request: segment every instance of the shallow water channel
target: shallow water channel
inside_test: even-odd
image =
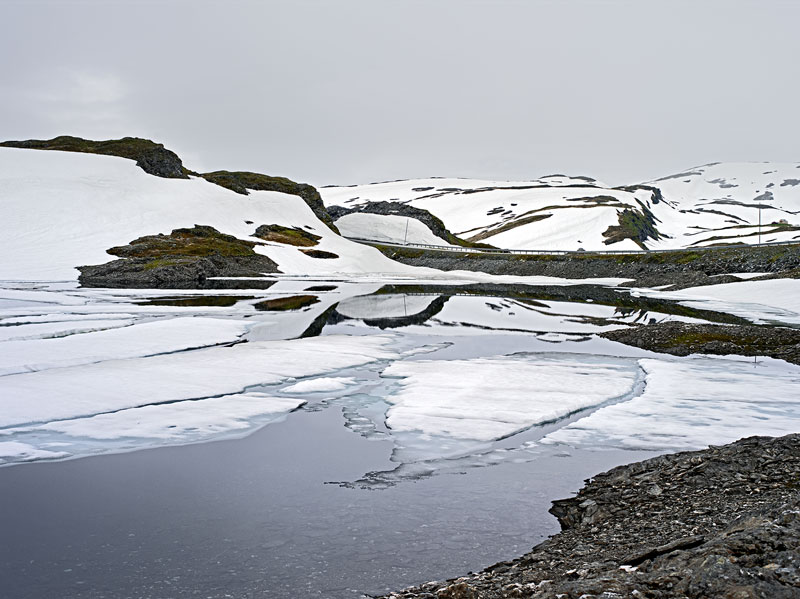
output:
[[[509,298],[475,294],[445,297],[422,290],[380,290],[381,284],[360,285],[287,280],[263,291],[235,291],[237,300],[204,299],[189,292],[159,293],[79,290],[56,286],[8,291],[0,300],[0,325],[60,323],[112,314],[144,323],[187,315],[247,321],[246,345],[315,334],[324,340],[384,335],[395,357],[246,388],[246,392],[304,401],[298,408],[264,418],[229,415],[214,426],[176,424],[142,427],[140,413],[127,409],[99,413],[94,418],[116,418],[140,432],[126,436],[92,429],[90,416],[0,428],[0,438],[30,449],[8,458],[0,473],[0,596],[12,598],[237,598],[362,597],[430,580],[457,576],[521,554],[559,529],[548,510],[551,500],[568,496],[596,472],[663,452],[665,448],[596,447],[540,442],[544,437],[603,408],[641,394],[645,384],[637,359],[650,354],[592,337],[594,332],[636,320],[671,318],[670,314],[568,300]],[[619,377],[621,389],[584,407],[562,409],[554,419],[539,407],[533,426],[519,419],[519,403],[538,392],[536,383],[520,391],[511,385],[517,363],[531,369],[533,381],[551,365],[585,377],[577,386],[597,387],[590,373]],[[451,368],[490,368],[509,402],[497,407],[489,390],[486,401],[449,431],[431,432],[443,416],[457,421],[444,393],[475,403],[475,387]],[[38,381],[42,376],[90,378],[98,363],[51,367],[52,375],[24,372],[0,380]],[[303,293],[318,301],[292,313],[270,314],[254,304]],[[435,411],[414,404],[405,380],[433,381]],[[421,362],[442,365],[441,377],[416,378],[390,374],[397,364],[411,371]],[[46,364],[49,338],[40,335],[32,341],[39,364]],[[129,368],[132,358],[119,359],[102,367]],[[108,393],[122,393],[111,375]],[[39,460],[48,455],[82,459]]]

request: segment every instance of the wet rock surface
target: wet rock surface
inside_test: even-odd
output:
[[[800,364],[800,330],[791,328],[750,325],[719,325],[676,322],[664,322],[653,324],[636,326],[631,328],[602,332],[599,336],[644,349],[683,356],[695,353],[725,355],[768,356]]]
[[[141,237],[124,246],[110,248],[107,253],[121,257],[105,264],[77,267],[80,271],[79,282],[85,287],[142,288],[205,288],[210,277],[245,277],[278,272],[276,263],[253,250],[255,243],[223,234],[210,226],[196,225],[192,228],[175,229],[168,236],[163,234]]]
[[[800,596],[800,433],[778,438],[750,437],[722,447],[662,456],[616,468],[590,479],[576,497],[554,502],[551,512],[558,518],[563,530],[515,561],[498,563],[482,572],[443,582],[429,582],[416,588],[390,594],[389,598],[477,599],[515,597],[565,599],[660,598],[795,598]]]

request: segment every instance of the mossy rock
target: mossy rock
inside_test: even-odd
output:
[[[336,254],[331,252],[321,250],[313,249],[305,249],[300,251],[306,255],[313,258],[324,259],[336,259],[340,257]]]
[[[233,236],[222,233],[210,226],[204,225],[196,225],[192,228],[182,228],[173,230],[169,235],[161,234],[141,237],[124,246],[113,247],[106,251],[110,254],[125,258],[147,258],[151,259],[172,258],[201,257],[216,255],[225,256],[247,256],[254,255],[255,242],[239,239]]]
[[[299,228],[291,228],[275,224],[269,225],[261,225],[255,231],[254,236],[267,241],[291,245],[301,247],[309,247],[317,245],[319,241],[322,237]]]
[[[297,310],[314,304],[320,301],[316,295],[298,295],[296,296],[283,297],[269,300],[265,300],[254,304],[255,309],[261,311],[288,311]]]
[[[628,208],[618,212],[618,225],[608,227],[602,234],[605,239],[604,244],[608,245],[619,242],[625,239],[631,239],[643,249],[647,249],[644,243],[649,239],[656,240],[662,238],[656,227],[656,219],[650,210],[643,206],[640,210]]]
[[[598,335],[608,339],[641,348],[680,356],[684,356],[697,353],[722,355],[769,356],[798,364],[800,360],[800,331],[792,328],[749,324],[723,326],[719,325],[677,322],[671,321],[603,332]]]
[[[48,140],[7,141],[0,143],[0,146],[31,149],[64,151],[116,156],[132,160],[147,173],[164,178],[188,178],[190,171],[184,168],[181,159],[173,152],[167,149],[161,144],[146,139],[129,137],[114,140],[96,141],[70,136],[61,136]]]
[[[107,252],[121,258],[102,265],[79,267],[81,284],[88,287],[175,288],[203,288],[210,277],[228,277],[259,276],[264,273],[278,272],[277,264],[267,257],[253,251],[256,243],[224,234],[209,226],[196,225],[192,228],[175,229],[168,235],[163,234],[141,237],[124,246],[113,247]]]

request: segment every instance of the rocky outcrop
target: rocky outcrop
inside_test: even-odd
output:
[[[71,136],[61,136],[48,140],[7,141],[0,143],[0,146],[31,149],[64,151],[116,156],[133,160],[143,170],[152,175],[165,178],[188,178],[189,171],[185,169],[178,155],[167,149],[161,144],[145,139],[128,137],[116,140],[94,141]]]
[[[102,265],[80,267],[79,281],[83,287],[145,288],[205,288],[210,277],[228,277],[259,276],[264,273],[278,272],[277,264],[267,257],[254,252],[255,243],[224,234],[209,226],[196,225],[192,228],[174,230],[168,235],[162,234],[138,238],[127,245],[111,248],[107,252],[122,258]]]
[[[602,234],[604,238],[604,245],[610,245],[626,239],[632,239],[641,249],[646,249],[645,242],[649,239],[659,240],[661,236],[656,227],[657,221],[654,215],[646,206],[642,205],[639,209],[629,208],[618,211],[618,225],[609,226]]]
[[[664,322],[602,332],[598,334],[608,339],[644,349],[681,356],[697,353],[704,354],[758,356],[768,356],[800,364],[800,330],[790,328],[749,325],[726,325],[699,324],[680,322]]]
[[[614,599],[618,598],[681,599],[786,599],[800,597],[800,434],[778,438],[752,437],[724,446],[664,456],[616,468],[592,478],[576,497],[555,502],[551,511],[558,519],[563,530],[520,558],[497,564],[480,573],[445,582],[434,582],[387,596],[393,598],[480,599],[518,597],[537,599]]]

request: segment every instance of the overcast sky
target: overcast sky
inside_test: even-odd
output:
[[[275,1],[0,0],[0,139],[49,138],[63,133],[100,139],[128,136],[149,137],[178,152],[191,169],[254,170],[318,184],[345,184],[436,175],[526,180],[550,173],[585,174],[616,184],[646,180],[712,161],[800,161],[800,1],[563,0]]]

